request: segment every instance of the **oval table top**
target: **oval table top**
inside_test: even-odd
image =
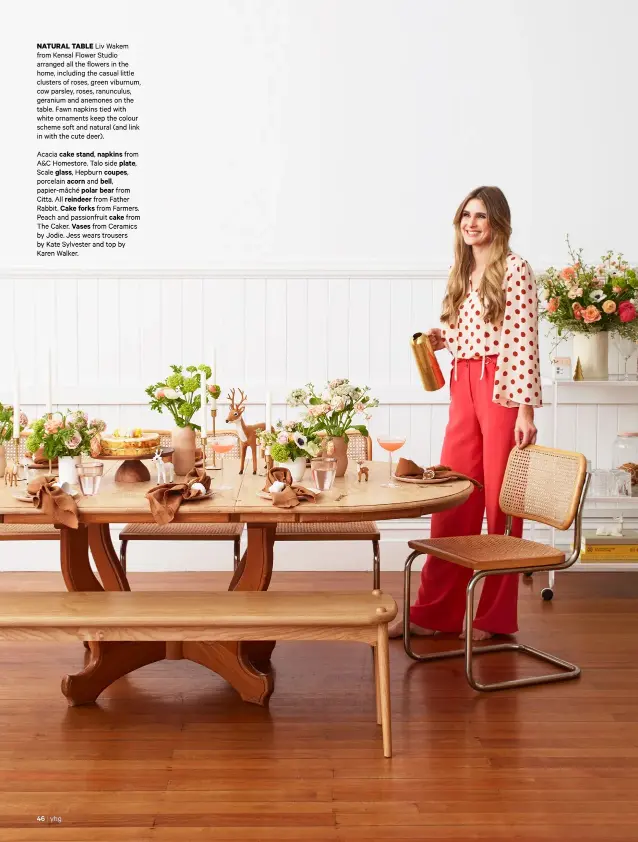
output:
[[[250,523],[303,522],[346,522],[416,517],[457,506],[468,498],[474,486],[468,481],[460,480],[428,485],[402,484],[397,488],[382,488],[388,477],[388,464],[384,462],[368,462],[369,480],[358,482],[355,465],[351,464],[345,476],[337,479],[330,491],[319,494],[316,502],[304,502],[293,509],[278,508],[259,495],[266,483],[266,476],[249,473],[238,475],[239,459],[225,459],[223,482],[231,489],[215,493],[212,498],[182,504],[175,518],[175,523],[228,522]],[[113,478],[120,463],[107,461],[98,495],[77,498],[80,523],[154,522],[145,495],[155,482],[116,483]],[[29,503],[18,501],[15,495],[25,491],[25,482],[20,482],[18,489],[0,484],[0,518],[6,523],[24,523],[47,522],[44,514]],[[213,490],[221,484],[220,471],[211,472]],[[301,484],[312,487],[311,474],[308,470]]]

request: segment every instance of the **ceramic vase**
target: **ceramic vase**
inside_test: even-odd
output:
[[[293,460],[288,460],[285,462],[279,462],[275,463],[277,467],[283,467],[289,470],[291,474],[293,482],[301,482],[305,472],[307,463],[305,456],[301,456]]]
[[[77,472],[77,467],[81,461],[81,456],[62,456],[58,458],[58,480],[60,484],[66,483],[72,486],[79,484],[79,478]]]
[[[573,337],[572,352],[574,370],[579,358],[584,380],[608,380],[608,332],[602,331],[597,333],[588,334],[584,333],[575,333]]]
[[[176,427],[172,430],[173,464],[176,475],[183,476],[187,474],[194,468],[196,459],[196,437],[195,430],[190,426]]]
[[[337,437],[332,437],[330,440],[333,447],[328,449],[328,455],[332,455],[336,460],[336,477],[342,477],[346,473],[348,466],[347,443],[344,435]],[[330,451],[332,448],[332,454]]]

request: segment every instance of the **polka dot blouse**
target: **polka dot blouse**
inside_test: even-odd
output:
[[[538,309],[536,281],[528,263],[517,255],[510,253],[507,259],[507,267],[504,282],[506,293],[506,303],[503,321],[497,324],[486,323],[482,318],[480,298],[478,292],[470,290],[459,311],[457,320],[443,329],[443,338],[455,359],[481,359],[485,356],[496,355],[497,359],[494,384],[493,401],[508,407],[516,407],[522,403],[536,408],[542,406],[542,398],[538,342]]]

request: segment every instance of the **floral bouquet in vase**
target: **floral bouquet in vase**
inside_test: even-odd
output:
[[[6,457],[5,444],[9,442],[13,437],[14,421],[14,410],[13,406],[0,404],[0,475],[4,475],[6,467]],[[27,416],[22,412],[20,412],[19,421],[20,433],[28,426]]]
[[[43,416],[32,424],[31,432],[26,443],[27,451],[32,454],[34,461],[44,463],[48,461],[50,466],[56,459],[58,462],[60,483],[77,484],[78,480],[76,467],[84,453],[98,456],[100,451],[100,435],[106,428],[105,422],[100,419],[88,420],[87,414],[80,410],[73,411],[67,410],[66,414],[57,412]]]
[[[273,431],[258,430],[258,439],[260,446],[266,448],[275,463],[289,469],[295,482],[301,481],[307,464],[307,459],[317,456],[322,451],[322,442],[320,436],[300,420],[289,421],[285,422],[278,420]]]
[[[369,388],[352,385],[349,380],[341,378],[329,381],[320,392],[315,391],[315,386],[311,382],[304,388],[292,390],[287,399],[288,405],[292,407],[304,406],[308,410],[304,420],[313,432],[323,432],[329,440],[328,453],[333,452],[337,459],[337,476],[343,476],[347,468],[347,430],[354,429],[368,437],[368,431],[365,425],[353,423],[356,416],[362,414],[367,421],[371,416],[369,410],[378,406],[380,401],[369,396]]]
[[[623,255],[610,252],[602,256],[600,263],[594,266],[585,264],[581,249],[575,252],[567,239],[568,249],[572,263],[560,269],[551,267],[537,279],[544,303],[540,317],[554,326],[559,337],[565,334],[573,336],[574,358],[580,360],[584,379],[608,379],[608,337],[611,332],[620,349],[629,349],[628,357],[635,350],[638,339],[637,301],[638,295],[638,272],[623,259]]]

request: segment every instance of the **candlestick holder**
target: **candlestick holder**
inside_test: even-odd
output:
[[[221,464],[217,465],[217,455],[214,449],[213,451],[212,458],[212,464],[208,466],[209,470],[213,470],[216,471],[221,470]],[[212,423],[212,437],[215,438],[216,434],[216,424],[217,408],[211,409]]]

